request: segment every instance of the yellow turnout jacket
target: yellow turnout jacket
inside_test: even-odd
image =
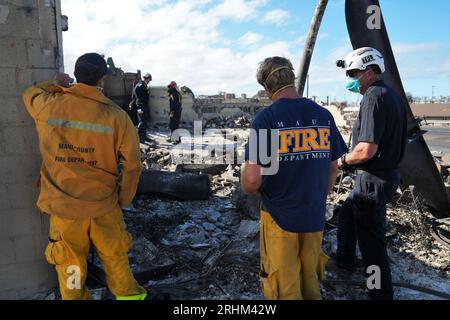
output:
[[[139,140],[135,129],[127,114],[118,106],[106,97],[95,87],[82,84],[77,84],[69,88],[58,86],[55,81],[48,81],[28,88],[23,94],[23,99],[28,111],[35,121],[39,137],[40,150],[43,161],[40,174],[40,193],[37,206],[43,212],[70,219],[78,220],[99,217],[115,209],[119,205],[123,207],[129,205],[135,195],[142,167],[140,159]],[[119,160],[122,164],[122,171],[119,176]]]

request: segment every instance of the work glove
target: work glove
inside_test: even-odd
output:
[[[75,80],[68,75],[69,74],[61,73],[57,73],[54,78],[58,83],[60,86],[65,87],[67,88],[71,86],[71,85],[74,81]]]

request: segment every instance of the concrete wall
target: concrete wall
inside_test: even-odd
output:
[[[215,102],[210,100],[204,101],[200,99],[194,100],[190,94],[183,94],[182,107],[183,108],[181,122],[191,123],[200,120],[208,120],[217,117],[228,117],[246,114],[255,115],[258,111],[267,106],[267,103],[249,102],[244,102],[234,103],[230,102],[226,103],[222,101]],[[149,106],[151,114],[151,119],[152,123],[167,123],[169,118],[169,103],[166,87],[150,87],[150,95]]]
[[[151,119],[152,124],[159,123],[168,123],[169,119],[169,103],[168,96],[167,87],[158,87],[150,87],[150,95],[149,104]],[[199,119],[199,115],[193,110],[194,101],[191,95],[187,94],[182,94],[182,109],[183,107],[181,122],[192,122]]]
[[[105,81],[104,90],[104,94],[113,101],[125,110],[127,110],[129,103],[131,99],[131,95],[133,90],[133,83],[139,81],[140,77],[140,73],[122,73],[124,74],[108,75]]]
[[[44,251],[48,238],[48,219],[38,213],[35,207],[38,191],[36,186],[40,165],[37,135],[33,121],[27,113],[21,99],[20,93],[32,83],[50,79],[63,64],[62,56],[61,32],[59,26],[60,14],[60,0],[18,0],[12,1],[0,0],[0,179],[0,299],[22,299],[47,289],[56,284],[54,270],[45,262]]]
[[[342,110],[335,105],[328,105],[323,107],[329,110],[333,117],[337,126],[349,126],[350,124],[345,118],[343,113]]]
[[[191,95],[186,93],[182,95],[182,113],[181,122],[190,123],[200,120],[206,120],[220,116],[225,117],[234,116],[244,114],[255,114],[270,103],[269,101],[265,102],[261,102],[243,99],[230,99],[226,100],[220,99],[196,99],[195,102]],[[125,73],[112,76],[108,76],[105,82],[104,94],[124,109],[128,111],[128,106],[130,101],[133,88],[131,84],[139,78],[139,73]],[[163,86],[149,86],[150,95],[149,100],[149,107],[152,125],[158,124],[167,125],[169,120],[169,104],[167,87]]]
[[[127,111],[131,98],[133,88],[132,84],[139,79],[139,74],[135,73],[126,73],[114,76],[108,76],[105,82],[104,94],[113,101],[125,110]],[[169,102],[168,98],[167,87],[157,86],[150,86],[149,90],[150,94],[149,101],[149,107],[151,118],[151,124],[157,124],[168,123],[169,115]],[[183,94],[182,106],[183,110],[181,121],[188,122],[193,122],[194,120],[198,120],[199,116],[193,109],[194,100],[190,94]]]

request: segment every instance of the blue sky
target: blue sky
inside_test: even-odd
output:
[[[116,64],[126,71],[152,72],[155,85],[165,85],[172,80],[190,87],[198,94],[212,94],[222,91],[253,94],[262,88],[256,83],[255,76],[258,63],[268,56],[279,55],[290,58],[297,69],[307,32],[317,2],[312,0],[280,1],[258,0],[187,0],[181,1],[145,0],[112,1],[100,0],[62,0],[63,13],[69,16],[69,31],[64,34],[65,65],[68,72],[72,72],[75,59],[84,52],[95,51],[113,57]],[[435,85],[435,95],[450,95],[450,0],[379,0],[405,89],[417,96],[431,96],[431,87]],[[344,90],[345,75],[334,66],[334,61],[345,56],[351,49],[345,22],[344,0],[330,0],[324,18],[316,46],[310,71],[310,95],[355,101],[359,96]]]

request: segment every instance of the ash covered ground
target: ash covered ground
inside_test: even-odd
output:
[[[259,229],[257,199],[245,197],[239,189],[240,165],[212,165],[208,169],[212,190],[212,194],[208,200],[196,201],[182,201],[159,195],[137,195],[133,205],[123,212],[128,228],[134,239],[133,247],[129,255],[131,266],[138,280],[148,291],[151,299],[207,300],[263,300],[259,282]],[[436,223],[435,219],[412,189],[398,194],[388,209],[388,231],[387,236],[393,279],[399,286],[395,287],[395,299],[421,300],[426,299],[442,299],[439,293],[450,294],[450,248],[436,235],[450,233],[449,225]],[[184,150],[203,153],[212,151],[208,146],[225,143],[238,144],[237,153],[242,152],[242,144],[247,134],[236,128],[249,128],[250,118],[242,117],[213,119],[206,123],[206,128],[214,128],[216,132],[203,141],[203,147],[196,151],[192,151],[188,139],[176,145],[166,141],[167,133],[164,127],[157,127],[149,134],[150,142],[141,146],[142,160],[146,170],[178,171],[174,153]],[[323,298],[331,300],[365,300],[369,297],[360,284],[365,284],[365,274],[362,268],[351,274],[336,267],[331,258],[327,266],[326,279],[322,285]],[[336,224],[339,208],[352,188],[352,175],[347,175],[338,179],[334,193],[330,196],[327,215],[329,219],[324,236],[324,252],[330,256],[336,249]],[[89,283],[94,299],[114,299],[103,283],[99,260],[94,256],[91,260],[96,268],[92,269]],[[224,128],[234,128],[241,141],[226,139]],[[59,299],[59,293],[55,290],[34,298],[41,299]],[[429,293],[427,289],[437,291],[438,295]]]

